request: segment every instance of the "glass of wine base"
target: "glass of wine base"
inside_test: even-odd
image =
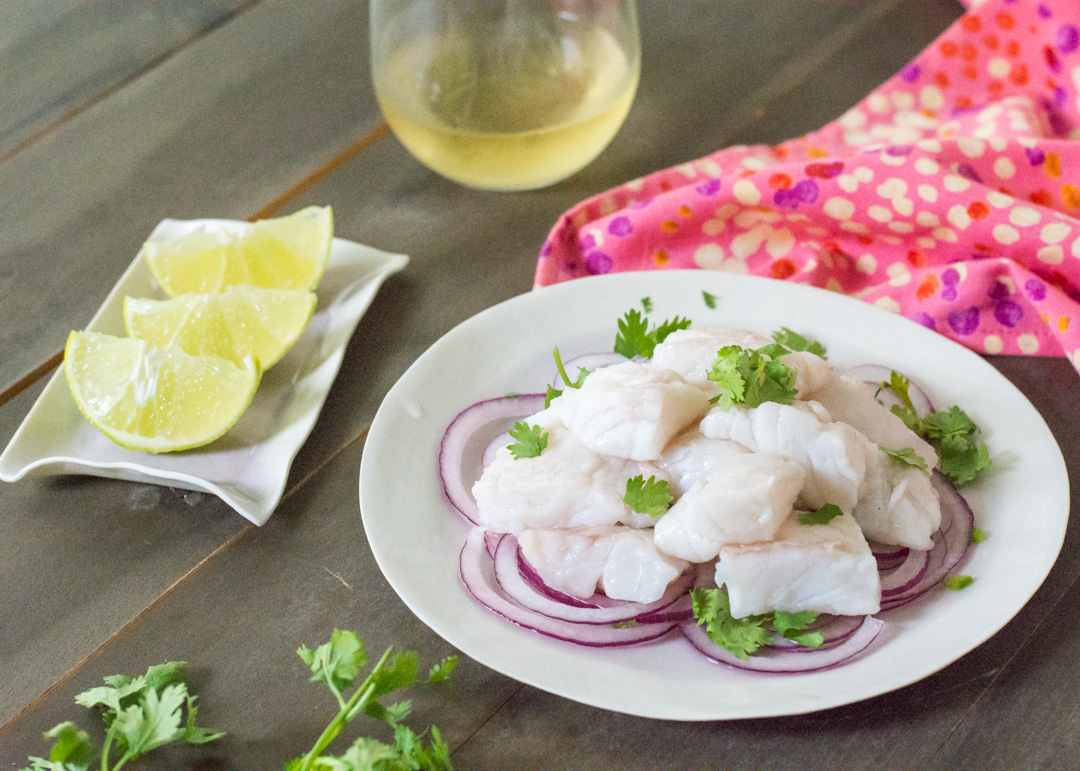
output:
[[[494,190],[527,190],[554,184],[584,167],[605,148],[623,123],[636,91],[640,69],[640,45],[634,0],[370,0],[371,67],[375,93],[386,120],[405,147],[422,163],[445,177],[471,187]]]

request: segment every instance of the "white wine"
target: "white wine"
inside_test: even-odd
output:
[[[607,146],[625,119],[636,91],[640,67],[638,56],[628,57],[610,34],[595,29],[573,41],[523,40],[520,45],[493,52],[477,50],[451,34],[410,41],[396,48],[374,75],[375,92],[386,120],[405,147],[426,166],[455,181],[481,189],[518,190],[537,188],[559,181],[587,165]]]

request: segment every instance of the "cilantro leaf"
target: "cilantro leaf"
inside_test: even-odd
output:
[[[772,620],[774,628],[783,637],[794,641],[806,647],[819,648],[824,644],[824,634],[817,631],[807,632],[806,628],[817,619],[819,613],[810,610],[795,612],[788,612],[774,611]]]
[[[895,449],[891,448],[881,447],[880,449],[891,458],[901,464],[914,467],[928,473],[927,465],[925,460],[915,452],[914,448],[906,447]]]
[[[941,471],[957,485],[961,486],[973,480],[983,471],[989,468],[992,464],[986,444],[972,440],[971,436],[956,434],[947,434],[941,438],[938,447]]]
[[[135,758],[183,736],[184,731],[180,728],[182,717],[181,711],[187,700],[186,686],[182,684],[172,684],[164,687],[160,692],[148,687],[141,695],[139,702],[128,707],[118,713],[111,727],[123,738],[124,751],[121,761],[126,758]]]
[[[313,651],[304,646],[300,647],[297,652],[301,659],[310,666],[312,673],[311,682],[323,682],[339,693],[348,686],[365,665],[366,657],[362,642],[354,632],[334,629],[330,641],[318,647]]]
[[[670,320],[666,320],[650,331],[648,319],[635,309],[630,309],[618,323],[619,332],[616,337],[614,351],[629,359],[639,356],[646,358],[652,358],[655,347],[674,331],[689,328],[691,320],[677,316]]]
[[[971,543],[976,544],[980,543],[986,540],[987,536],[986,532],[980,528],[976,527],[972,529],[971,539]]]
[[[791,405],[797,394],[795,386],[795,372],[781,361],[773,357],[785,350],[774,344],[760,349],[748,350],[736,345],[725,346],[719,350],[707,374],[708,379],[718,384],[721,392],[714,399],[722,409],[728,409],[734,404],[744,404],[751,408],[770,401]]]
[[[641,298],[641,303],[645,314],[651,313],[653,305],[650,297],[646,296]]]
[[[703,299],[706,306],[711,309],[716,309],[716,304],[717,296],[703,290],[702,293]]]
[[[811,353],[823,359],[827,359],[827,352],[825,347],[818,341],[807,338],[800,334],[793,331],[787,327],[783,327],[778,331],[774,332],[772,336],[774,341],[792,351],[803,351]]]
[[[966,575],[954,575],[946,578],[944,583],[947,589],[955,591],[958,591],[965,588],[973,583],[974,579],[970,576]]]
[[[674,497],[670,491],[666,480],[657,480],[652,475],[646,480],[643,475],[638,475],[627,480],[623,501],[633,510],[655,518],[661,516],[669,507]]]
[[[515,459],[538,457],[546,447],[548,443],[548,433],[542,430],[539,425],[530,426],[523,422],[517,421],[509,432],[511,438],[516,439],[515,443],[507,446]]]
[[[427,683],[436,683],[446,681],[458,664],[458,658],[455,654],[445,658],[431,668],[428,675]]]
[[[87,771],[99,753],[91,741],[88,733],[79,729],[76,724],[70,721],[65,721],[44,734],[45,739],[56,739],[50,751],[48,760],[34,757],[28,758],[35,770],[42,769],[61,771]]]
[[[696,588],[691,591],[693,611],[699,625],[704,625],[708,636],[714,642],[740,659],[745,660],[753,653],[771,640],[771,634],[764,626],[767,616],[750,616],[738,619],[732,617],[728,597],[721,589],[710,589]]]
[[[827,503],[813,511],[800,512],[798,515],[798,520],[800,524],[809,525],[819,525],[826,524],[834,518],[843,515],[844,512],[835,504]]]
[[[562,391],[548,384],[546,388],[545,401],[545,410],[549,407],[554,399],[562,395]]]
[[[650,333],[657,345],[663,342],[672,333],[676,331],[686,329],[690,326],[691,322],[688,318],[681,318],[676,315],[673,319],[663,321],[654,331]]]

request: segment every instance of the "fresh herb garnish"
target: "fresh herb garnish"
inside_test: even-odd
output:
[[[567,387],[578,389],[581,387],[587,377],[591,373],[584,367],[579,367],[578,376],[577,380],[571,380],[566,372],[558,347],[553,350],[553,354],[558,372],[563,381]]]
[[[515,459],[538,457],[547,446],[548,442],[548,433],[538,425],[529,425],[524,422],[517,421],[509,432],[511,438],[516,439],[515,443],[507,446]]]
[[[673,499],[666,480],[657,480],[652,475],[646,480],[642,474],[627,480],[623,501],[633,510],[654,517],[658,517],[665,513]]]
[[[818,341],[807,338],[800,334],[793,331],[786,327],[782,327],[781,330],[774,332],[772,336],[774,341],[792,351],[803,351],[811,353],[818,356],[823,359],[827,359],[826,348]]]
[[[546,409],[550,406],[552,401],[561,395],[562,391],[553,387],[550,383],[546,387],[545,402],[544,408]]]
[[[632,619],[627,621],[613,623],[611,626],[616,629],[623,629],[636,627],[639,623],[635,620]]]
[[[614,351],[629,359],[639,356],[646,358],[652,358],[655,347],[674,331],[688,328],[691,323],[689,319],[681,318],[677,316],[670,320],[666,320],[650,331],[648,319],[635,309],[631,309],[618,322],[618,332],[614,346]]]
[[[840,516],[844,513],[840,507],[831,503],[827,503],[813,511],[806,511],[798,513],[798,520],[800,524],[809,525],[819,525],[826,524],[836,517]]]
[[[958,575],[947,577],[944,582],[947,589],[955,591],[958,591],[972,584],[974,580],[971,576],[965,575]]]
[[[971,534],[971,543],[976,544],[980,543],[986,540],[987,534],[981,529],[977,527],[974,527]]]
[[[422,769],[426,771],[452,771],[449,746],[442,740],[439,730],[433,725],[430,730],[430,743],[425,747],[423,739],[402,723],[411,711],[411,702],[407,700],[383,706],[379,701],[382,696],[417,683],[419,663],[417,653],[409,651],[391,656],[393,648],[389,648],[347,698],[344,692],[355,683],[367,663],[363,642],[355,633],[334,629],[330,641],[312,650],[302,645],[297,653],[312,670],[311,682],[322,682],[332,691],[339,705],[339,710],[307,754],[290,762],[285,771],[307,771],[318,768],[363,769]],[[390,745],[370,738],[360,737],[342,756],[323,756],[323,752],[349,722],[362,713],[389,724],[394,730],[394,743]],[[455,655],[441,661],[429,671],[426,683],[437,683],[447,679],[458,661]]]
[[[891,458],[901,464],[914,467],[928,473],[928,468],[925,460],[915,452],[914,448],[906,447],[897,449],[881,447],[880,449]]]
[[[776,357],[785,351],[779,346],[774,344],[755,350],[748,350],[736,345],[721,347],[707,374],[708,379],[719,384],[720,393],[712,400],[725,410],[736,404],[754,407],[768,401],[791,404],[797,395],[795,384],[796,373]]]
[[[641,298],[641,303],[645,314],[651,313],[653,305],[650,297],[646,296]]]
[[[100,760],[100,771],[116,771],[128,762],[171,742],[198,744],[213,741],[225,735],[196,725],[196,697],[186,690],[186,662],[170,662],[150,667],[145,675],[134,677],[119,675],[104,678],[106,685],[90,689],[74,697],[77,703],[88,708],[101,707],[107,730],[104,744],[100,749],[95,746],[87,732],[80,730],[71,720],[61,723],[45,734],[46,738],[55,739],[48,760],[36,757],[29,758],[33,771],[87,771],[95,760]],[[118,755],[113,762],[114,750]]]
[[[792,613],[775,612],[735,619],[731,614],[729,596],[721,589],[694,588],[691,592],[693,613],[698,625],[705,625],[706,632],[711,640],[740,659],[745,660],[762,646],[772,642],[774,632],[807,647],[820,647],[824,641],[821,633],[806,633],[804,629],[816,620],[818,613],[811,611]]]
[[[703,290],[702,295],[706,306],[711,309],[716,309],[716,304],[717,296]]]
[[[921,417],[915,409],[908,393],[910,381],[895,371],[890,374],[890,380],[882,383],[881,388],[893,391],[903,404],[891,406],[891,411],[899,417],[907,427],[930,443],[938,453],[940,460],[940,470],[958,487],[973,480],[992,465],[987,446],[980,440],[981,432],[977,425],[957,406]]]

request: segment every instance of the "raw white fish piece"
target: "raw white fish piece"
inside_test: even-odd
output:
[[[753,453],[734,457],[729,463],[697,483],[676,502],[657,522],[654,529],[654,540],[660,551],[698,564],[715,558],[724,544],[770,540],[790,515],[795,501],[804,484],[806,473],[802,465],[777,455],[766,453]]]
[[[702,417],[709,409],[708,399],[701,390],[689,384],[678,373],[641,363],[629,361],[593,371],[579,389],[566,388],[541,415],[560,420],[587,446],[597,453],[638,461],[659,460],[664,447],[671,438]]]
[[[651,360],[653,366],[676,371],[690,383],[706,391],[710,398],[719,392],[718,386],[707,378],[707,374],[720,348],[730,345],[736,345],[748,349],[756,349],[772,343],[769,338],[747,330],[716,326],[704,326],[675,331],[656,347]]]
[[[858,525],[849,515],[837,516],[825,525],[802,525],[794,514],[783,523],[772,541],[727,545],[721,548],[715,576],[716,583],[726,585],[733,617],[742,617],[775,611],[794,612],[806,610],[842,615],[872,614],[880,609],[880,584],[876,561]]]
[[[602,456],[587,447],[562,424],[539,412],[525,421],[531,425],[539,423],[548,433],[548,444],[539,456],[532,458],[514,458],[507,448],[500,448],[471,491],[477,503],[479,522],[496,531],[516,534],[527,528],[555,528],[613,524],[620,522],[634,526],[651,526],[654,520],[647,515],[634,512],[623,502],[627,479],[640,475],[666,480],[666,474],[655,465]]]
[[[688,563],[661,553],[655,546],[648,532],[625,527],[590,527],[558,530],[524,530],[518,538],[522,554],[549,587],[582,598],[591,597],[599,588],[610,598],[644,603],[653,602],[661,597],[669,584],[688,567]]]
[[[739,456],[748,454],[750,450],[738,443],[730,440],[706,438],[696,426],[692,426],[668,443],[656,464],[670,476],[669,486],[675,496],[681,496],[697,483],[724,467]]]
[[[796,377],[795,386],[799,399],[804,400],[817,397],[811,395],[834,378],[834,371],[828,363],[817,355],[804,351],[795,351],[779,357],[781,361],[795,372]]]
[[[859,502],[852,513],[867,539],[878,543],[903,546],[918,550],[929,550],[932,546],[932,535],[940,527],[941,515],[939,499],[926,472],[895,460],[879,450],[873,460],[868,463],[866,478]]]
[[[873,389],[869,384],[838,374],[813,391],[813,398],[822,404],[836,421],[841,421],[850,425],[880,447],[892,449],[911,448],[927,463],[928,468],[936,468],[938,457],[933,447],[908,428],[901,419],[876,400]]]
[[[766,402],[757,407],[749,408],[736,405],[727,410],[714,406],[699,425],[702,435],[712,438],[734,440],[752,451],[775,453],[804,465],[809,472],[799,501],[806,507],[814,509],[830,502],[849,512],[855,507],[865,472],[867,453],[873,449],[869,442],[850,426],[831,421],[828,412],[815,402],[796,402],[791,405]]]

